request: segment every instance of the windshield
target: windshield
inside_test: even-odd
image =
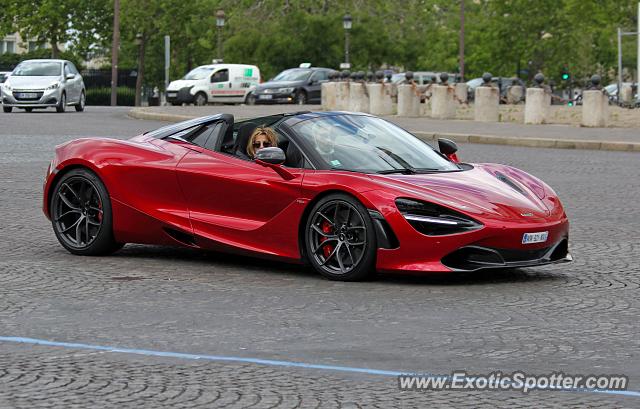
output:
[[[25,62],[21,63],[17,66],[13,72],[12,76],[60,76],[62,69],[62,64],[59,62],[40,62],[32,61],[30,62]]]
[[[308,77],[312,70],[298,69],[289,69],[291,70],[286,70],[277,75],[272,81],[295,81],[304,80]]]
[[[329,168],[370,173],[403,173],[449,171],[460,170],[458,166],[443,157],[428,145],[404,130],[380,118],[358,115],[336,115],[316,118],[300,122],[292,127],[301,136]]]
[[[183,80],[201,80],[206,78],[213,72],[214,68],[212,67],[197,67],[184,76]]]

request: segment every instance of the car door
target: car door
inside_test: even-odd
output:
[[[299,259],[297,227],[292,227],[292,221],[300,217],[303,205],[297,201],[301,194],[301,186],[304,173],[303,169],[289,169],[294,177],[288,180],[282,177],[271,168],[224,153],[205,148],[187,154],[180,162],[177,168],[178,179],[187,200],[192,224],[197,241],[202,247],[225,250],[244,250],[250,253],[263,253],[293,259]]]
[[[70,75],[74,75],[72,72],[70,67],[68,63],[64,63],[64,78],[66,95],[68,103],[75,102],[79,99],[79,93],[77,89],[76,80],[76,75],[72,80],[67,77]]]
[[[229,76],[229,69],[218,69],[211,75],[210,80],[210,99],[214,102],[234,102],[232,97],[233,91],[231,88],[232,85]]]
[[[309,102],[313,102],[315,103],[320,102],[321,98],[321,83],[328,81],[328,76],[327,71],[321,70],[317,70],[310,76],[309,83],[310,83],[309,87]]]

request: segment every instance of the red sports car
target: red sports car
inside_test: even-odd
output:
[[[523,267],[571,261],[568,249],[568,220],[556,193],[542,181],[518,169],[506,165],[459,163],[455,153],[457,149],[453,141],[439,140],[439,150],[385,120],[366,114],[339,112],[296,112],[234,122],[232,115],[220,114],[174,124],[125,140],[97,138],[78,139],[59,146],[46,174],[43,208],[59,241],[70,253],[82,255],[108,255],[128,243],[178,245],[309,264],[325,277],[344,281],[362,279],[376,271],[421,273]],[[270,127],[277,135],[277,147],[263,141],[251,159],[246,148],[256,127]]]

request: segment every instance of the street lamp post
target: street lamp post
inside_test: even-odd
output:
[[[218,59],[221,63],[223,61],[223,57],[222,34],[222,30],[224,26],[225,22],[225,14],[223,10],[219,9],[216,13],[216,22],[218,38],[217,37]]]
[[[350,14],[346,14],[343,18],[343,27],[345,31],[345,64],[344,68],[349,69],[350,67],[349,54],[349,33],[352,27],[352,18]]]
[[[135,38],[134,42],[138,47],[138,58],[137,65],[138,65],[136,82],[135,97],[135,106],[141,106],[141,91],[143,82],[144,58],[144,39],[142,34],[138,33]]]

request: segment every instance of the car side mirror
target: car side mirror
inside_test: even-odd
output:
[[[296,176],[280,165],[285,162],[286,158],[285,154],[282,149],[275,147],[269,147],[267,148],[263,148],[258,150],[255,155],[255,162],[263,166],[273,168],[284,180],[293,180]]]
[[[283,150],[277,147],[267,147],[258,150],[255,155],[255,159],[258,163],[261,162],[272,165],[281,165],[286,159],[285,152],[284,154]]]
[[[71,73],[69,74],[67,74],[65,78],[67,79],[65,80],[73,80],[75,78],[75,74]]]
[[[458,150],[457,144],[453,140],[443,138],[439,138],[438,143],[439,151],[443,154],[450,160],[455,163],[459,163],[456,153]]]

